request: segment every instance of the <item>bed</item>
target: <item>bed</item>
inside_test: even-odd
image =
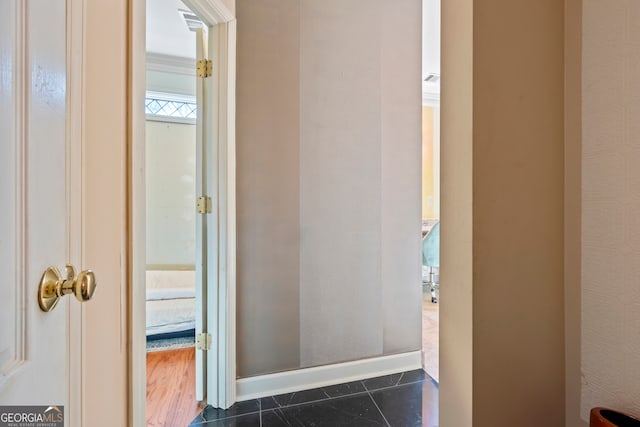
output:
[[[195,335],[195,271],[168,271],[152,270],[146,272],[147,287],[146,294],[146,330],[147,340],[154,340]]]

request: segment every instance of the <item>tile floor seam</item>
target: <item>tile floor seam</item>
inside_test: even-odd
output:
[[[367,392],[371,400],[381,415],[383,419],[387,425],[387,427],[392,427],[384,414],[380,408],[370,392]]]
[[[403,371],[400,375],[400,378],[399,376],[398,380],[395,385],[397,385],[395,386],[399,385],[404,375],[404,373]]]
[[[236,418],[247,415],[253,415],[258,414],[262,411],[260,409],[256,411],[252,411],[244,413],[227,416],[225,416],[213,419],[204,419],[204,416],[203,418],[203,422],[209,423],[210,422],[214,422],[232,419],[232,418]]]
[[[413,381],[401,384],[386,386],[374,389],[371,390],[367,389],[368,392],[375,392],[383,390],[387,390],[392,388],[419,383],[423,383],[423,380],[415,380],[417,381]]]
[[[310,401],[291,404],[275,407],[277,408],[271,408],[270,410],[296,407],[304,405],[325,402],[333,400],[347,397],[358,396],[363,395],[368,393],[368,389],[364,391],[338,396],[330,397],[318,400],[312,400]]]

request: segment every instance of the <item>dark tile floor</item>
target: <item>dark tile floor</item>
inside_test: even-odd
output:
[[[436,427],[438,423],[438,384],[421,369],[407,372],[343,384],[247,401],[238,403],[227,410],[219,410],[208,406],[202,412],[189,426],[218,426],[260,426],[265,427],[280,426],[293,427],[312,426],[316,427],[359,426],[365,427],[374,426],[408,427],[419,426]]]

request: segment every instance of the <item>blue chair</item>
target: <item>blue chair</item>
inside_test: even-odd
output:
[[[423,284],[430,287],[431,296],[431,300],[433,303],[437,303],[439,298],[439,265],[440,243],[440,222],[438,221],[429,231],[424,237],[422,243],[422,278]]]

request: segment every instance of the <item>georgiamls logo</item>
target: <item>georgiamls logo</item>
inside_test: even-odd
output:
[[[0,406],[0,427],[62,427],[64,424],[64,406],[52,405],[50,406]]]

